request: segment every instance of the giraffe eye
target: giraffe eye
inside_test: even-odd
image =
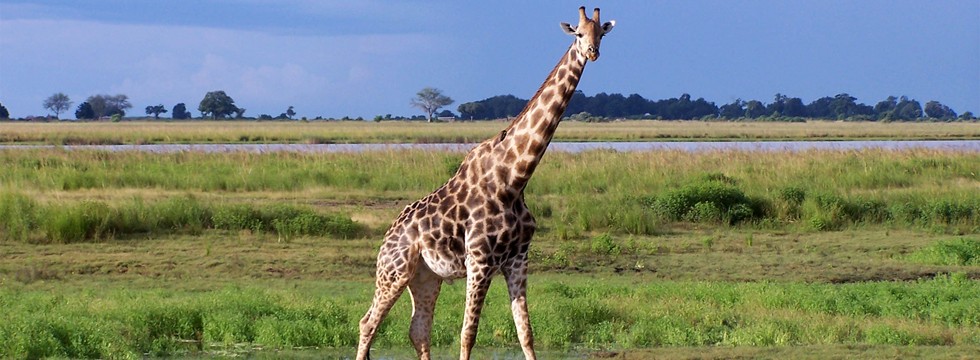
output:
[[[576,34],[576,35],[578,38],[582,38],[584,36],[581,34]]]

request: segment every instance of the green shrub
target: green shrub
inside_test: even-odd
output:
[[[275,233],[282,237],[287,238],[304,235],[315,236],[331,235],[346,238],[352,238],[358,236],[361,232],[361,227],[348,217],[340,214],[322,215],[312,209],[287,205],[277,205],[264,209],[254,209],[245,205],[215,206],[211,220],[215,228],[229,230],[248,230],[254,232],[262,231]]]
[[[620,247],[608,233],[604,233],[594,237],[591,241],[590,248],[593,253],[599,255],[618,255],[621,251]]]
[[[722,210],[712,202],[706,202],[702,201],[695,204],[685,215],[685,220],[693,222],[716,223],[721,222],[723,215]]]
[[[322,215],[309,208],[302,208],[284,205],[274,207],[267,212],[262,213],[263,222],[267,228],[282,236],[287,237],[302,235],[318,236],[331,235],[346,238],[356,237],[360,231],[360,227],[348,217],[338,214]]]
[[[790,186],[784,188],[780,190],[778,195],[780,200],[784,201],[790,204],[798,205],[802,204],[806,197],[806,192],[803,188],[795,186]]]
[[[739,189],[722,181],[709,180],[689,184],[675,190],[668,191],[654,198],[651,207],[661,216],[670,220],[686,220],[700,222],[716,222],[720,220],[733,224],[754,218],[757,213],[755,209],[761,206],[750,199]]]
[[[226,205],[224,206],[217,206],[212,209],[212,216],[211,221],[215,229],[232,230],[248,230],[254,232],[260,232],[265,228],[260,213],[251,207],[244,205]]]
[[[935,244],[914,252],[907,257],[910,261],[927,264],[936,265],[969,266],[980,266],[980,240],[965,238],[957,238],[957,239],[946,241],[941,241]]]

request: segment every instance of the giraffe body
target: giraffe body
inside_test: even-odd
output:
[[[370,346],[378,326],[406,287],[414,302],[410,338],[420,358],[429,359],[429,338],[435,304],[443,281],[465,278],[467,297],[461,339],[461,359],[468,359],[476,337],[480,314],[492,276],[502,273],[507,283],[515,325],[525,358],[534,359],[533,340],[526,300],[527,252],[537,224],[524,201],[523,191],[552,138],[588,60],[596,61],[601,37],[611,30],[615,22],[599,23],[599,9],[595,9],[593,19],[588,19],[582,6],[577,27],[562,22],[562,28],[577,38],[519,116],[500,134],[481,143],[468,153],[455,175],[435,191],[405,208],[386,233],[378,255],[375,296],[370,308],[360,323],[360,337],[357,359],[367,359]]]

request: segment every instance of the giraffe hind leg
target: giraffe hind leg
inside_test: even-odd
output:
[[[371,306],[359,324],[360,335],[357,353],[357,360],[369,359],[370,347],[378,328],[394,304],[415,275],[415,268],[419,260],[418,251],[415,246],[410,246],[400,249],[386,244],[381,247],[377,269],[376,289]],[[386,257],[387,251],[392,251],[396,252],[395,256]],[[381,259],[386,259],[383,264]]]
[[[427,360],[431,358],[430,347],[430,339],[435,305],[441,289],[442,280],[436,275],[422,262],[418,267],[416,275],[409,284],[409,288],[413,303],[413,310],[409,336],[417,352],[418,357],[423,360]]]

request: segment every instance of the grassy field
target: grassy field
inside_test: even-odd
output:
[[[131,121],[133,122],[39,123],[0,122],[0,144],[43,144],[66,145],[103,144],[216,143],[457,143],[478,142],[490,137],[506,126],[506,121],[434,123],[394,121],[382,122],[349,121],[279,122],[235,121]],[[804,123],[770,122],[637,121],[619,121],[604,123],[588,123],[568,121],[562,124],[555,136],[555,141],[604,141],[767,140],[915,139],[919,140],[958,139],[980,139],[980,122],[944,122],[896,123],[811,121]]]
[[[895,357],[976,358],[980,345],[980,154],[933,150],[750,152],[617,152],[548,153],[526,192],[541,227],[533,246],[529,298],[538,347],[550,357],[693,358],[759,357],[764,358]],[[358,320],[370,302],[374,261],[381,234],[401,208],[440,185],[455,170],[462,153],[398,151],[349,154],[159,153],[35,150],[0,150],[0,297],[5,313],[0,325],[0,357],[83,357],[128,358],[163,355],[340,358],[352,355]],[[495,282],[485,310],[478,345],[485,356],[516,356],[517,344],[503,284]],[[455,357],[464,287],[458,282],[443,288],[432,338],[440,357]],[[380,332],[376,355],[398,358],[412,355],[407,335],[410,301],[401,300]]]

